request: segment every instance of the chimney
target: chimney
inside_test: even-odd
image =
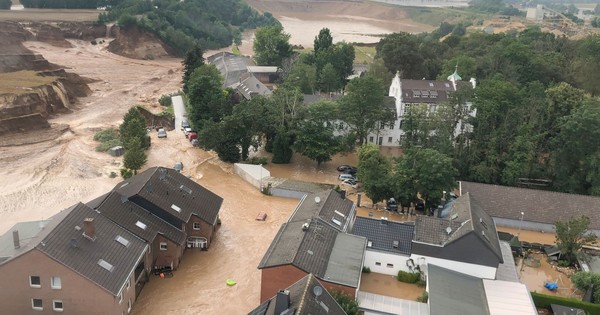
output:
[[[275,306],[275,313],[273,314],[280,314],[288,309],[290,305],[290,301],[289,292],[288,290],[279,290],[277,293],[276,297]]]
[[[13,240],[15,250],[20,248],[20,243],[19,234],[18,230],[14,230],[13,233]]]
[[[93,223],[94,219],[92,218],[85,218],[84,221],[84,230],[83,235],[89,239],[93,241],[96,239],[95,227]]]

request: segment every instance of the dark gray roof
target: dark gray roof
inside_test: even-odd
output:
[[[257,268],[261,269],[291,264],[308,273],[312,273],[321,279],[357,288],[360,276],[366,239],[359,237],[342,233],[328,224],[317,218],[309,222],[295,221],[284,223],[281,227]],[[347,257],[343,253],[351,253],[353,257]]]
[[[589,229],[600,230],[600,197],[564,193],[523,188],[502,186],[461,181],[459,186],[462,194],[469,192],[473,199],[477,201],[490,216],[508,219],[519,220],[523,211],[525,221],[553,224],[558,221],[566,221],[573,217],[578,217],[584,215],[591,219]]]
[[[402,101],[405,103],[440,103],[448,101],[450,94],[455,91],[452,81],[421,80],[415,80],[401,79],[402,95]],[[457,82],[457,89],[466,88],[472,88],[472,84],[470,82],[462,81]]]
[[[145,171],[132,177],[129,179],[118,184],[113,190],[128,198],[138,196],[160,208],[175,217],[187,223],[193,213],[203,220],[210,224],[216,224],[216,222],[223,199],[182,174],[170,168],[156,167],[152,167]],[[137,203],[135,198],[131,200]]]
[[[226,52],[220,52],[206,58],[209,63],[215,65],[221,74],[223,78],[223,86],[228,87],[239,81],[242,74],[249,72],[246,67],[254,65],[251,59],[247,57],[233,54]]]
[[[272,94],[272,91],[265,85],[252,75],[246,75],[241,81],[233,83],[230,87],[242,94],[245,99],[249,100],[258,95],[267,96]]]
[[[414,225],[385,220],[361,217],[356,217],[352,230],[352,234],[367,238],[367,250],[377,250],[406,255],[411,255],[411,250],[412,240],[414,236]]]
[[[490,249],[501,263],[503,261],[502,254],[494,221],[481,207],[472,200],[471,196],[467,193],[454,200],[446,218],[438,218],[426,216],[417,216],[415,223],[415,241],[428,244],[440,246],[445,246],[455,241],[468,234],[472,234],[476,235],[480,242]]]
[[[295,310],[292,314],[299,315],[348,315],[329,293],[312,274],[308,274],[300,280],[286,289],[289,293],[290,303],[288,309]],[[249,313],[248,315],[275,315],[276,303],[276,295]],[[317,298],[315,292],[320,293]]]
[[[486,315],[490,314],[487,303],[487,299],[483,283],[481,279],[461,273],[443,268],[430,263],[427,267],[428,273],[428,299],[430,315]]]
[[[100,205],[100,206],[94,209],[111,220],[147,242],[152,243],[156,236],[160,234],[177,244],[181,245],[185,243],[186,237],[185,233],[164,221],[143,208],[125,198],[115,192],[111,192]]]
[[[73,207],[67,215],[36,247],[40,251],[113,294],[117,296],[134,270],[137,264],[142,258],[147,249],[146,243],[132,234],[82,203],[79,203]],[[83,223],[85,218],[93,218],[93,222],[96,232],[96,238],[92,241],[83,235]],[[112,271],[107,270],[98,263],[101,259],[113,266]],[[127,246],[116,240],[119,235],[128,242]]]
[[[290,217],[288,221],[300,221],[305,222],[310,219],[315,218],[319,218],[339,231],[346,232],[355,213],[355,205],[351,200],[342,197],[342,195],[334,190],[330,189],[319,193],[309,194],[304,197]]]

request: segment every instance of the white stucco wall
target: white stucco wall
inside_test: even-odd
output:
[[[496,273],[497,268],[485,266],[474,264],[466,263],[443,259],[425,256],[417,255],[412,254],[410,258],[412,258],[415,264],[421,265],[434,264],[452,270],[466,274],[476,277],[486,279],[495,279]],[[427,275],[427,270],[426,266],[421,266],[421,268]]]
[[[370,268],[371,272],[386,274],[396,276],[400,270],[410,272],[410,271],[405,262],[411,257],[403,255],[399,255],[367,249],[365,253],[365,257],[364,266]],[[394,265],[388,268],[388,264]]]

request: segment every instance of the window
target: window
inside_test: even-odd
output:
[[[393,268],[395,266],[392,264],[388,263],[386,266],[389,268]]]
[[[167,243],[165,242],[160,242],[160,250],[167,250]]]
[[[196,230],[200,230],[200,222],[194,222],[193,225],[193,229]]]
[[[381,263],[379,262],[375,262],[376,267],[377,266],[381,266]]]
[[[373,143],[374,137],[372,136],[369,137],[369,142]]]
[[[404,120],[400,120],[399,127],[399,129],[402,129]]]
[[[63,310],[63,304],[62,300],[53,300],[53,310],[58,312],[62,312]]]
[[[393,138],[392,137],[388,137],[388,143],[392,143],[393,139],[392,141]]]
[[[30,285],[31,287],[40,288],[41,286],[41,281],[40,276],[30,276]]]
[[[127,280],[126,284],[126,288],[129,289],[130,287],[130,280]]]
[[[40,299],[32,298],[32,308],[35,310],[43,310],[43,306],[42,299]]]
[[[114,266],[108,262],[102,259],[99,259],[97,263],[100,266],[106,270],[110,272],[112,272],[114,268]]]
[[[51,288],[54,289],[61,289],[61,278],[59,277],[54,276],[52,277],[51,278]]]
[[[390,126],[390,130],[393,130],[395,126],[395,122],[391,122],[389,128]]]
[[[128,301],[128,304],[127,313],[130,313],[132,307],[132,303],[130,298]]]
[[[181,212],[181,208],[174,204],[172,204],[171,209],[172,209],[180,213]]]
[[[126,247],[128,247],[130,243],[129,240],[128,240],[123,237],[119,235],[117,235],[117,238],[116,236],[115,241],[119,242],[122,245]]]
[[[429,86],[432,87],[435,85],[431,82],[429,82]]]
[[[140,221],[137,221],[135,225],[139,227],[140,228],[145,230],[147,227],[147,225]]]
[[[123,292],[119,293],[118,297],[119,301],[119,304],[121,304],[123,299],[122,293]]]

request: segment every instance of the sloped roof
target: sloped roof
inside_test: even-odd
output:
[[[519,220],[523,211],[525,221],[553,224],[558,221],[566,221],[573,217],[584,215],[591,219],[589,228],[593,230],[600,230],[600,208],[600,197],[564,193],[523,188],[460,181],[460,194],[469,193],[484,209],[491,217]]]
[[[233,84],[230,87],[236,90],[241,94],[248,100],[257,95],[267,96],[272,94],[272,91],[265,85],[252,75],[248,75],[240,81]]]
[[[486,298],[483,282],[478,278],[454,271],[446,269],[430,263],[427,267],[428,273],[428,300],[430,315],[488,315],[490,314]]]
[[[291,314],[300,315],[348,315],[323,286],[319,282],[313,274],[309,274],[304,277],[286,289],[289,293],[290,303],[288,309],[296,311]],[[276,296],[274,296],[249,313],[247,315],[280,315],[275,313],[276,305],[277,301]],[[314,292],[321,293],[317,296]]]
[[[406,255],[411,255],[411,250],[412,240],[414,236],[414,225],[392,221],[369,218],[361,217],[356,217],[352,230],[352,234],[367,238],[367,250],[377,250]],[[398,242],[396,246],[394,242]]]
[[[185,233],[166,222],[149,212],[145,209],[126,199],[117,193],[112,191],[105,199],[95,210],[112,221],[121,226],[145,241],[152,243],[157,235],[160,234],[177,244],[184,244],[186,240]]]
[[[423,80],[415,80],[401,79],[402,97],[402,101],[405,103],[440,103],[448,101],[451,93],[455,91],[453,83],[451,81]],[[457,89],[472,88],[472,84],[470,82],[462,81],[456,81]]]
[[[350,200],[346,198],[342,198],[341,194],[334,190],[330,189],[321,192],[306,195],[300,202],[295,210],[290,217],[288,221],[300,221],[305,222],[313,218],[319,218],[339,231],[346,232],[355,213],[355,204]]]
[[[278,67],[276,66],[247,66],[247,68],[248,72],[255,73],[272,73],[274,74],[278,72]]]
[[[142,259],[147,247],[145,242],[123,228],[98,213],[82,203],[77,203],[67,215],[36,247],[40,251],[113,294],[117,296],[140,260]],[[83,235],[83,223],[85,218],[92,218],[96,233],[95,240],[91,240]],[[101,259],[112,266],[112,270],[108,270],[99,264]],[[126,245],[116,240],[119,236],[128,244]]]
[[[257,268],[261,269],[291,264],[308,273],[312,273],[321,279],[357,288],[360,276],[366,239],[342,233],[328,224],[317,218],[312,220],[308,223],[303,221],[295,221],[284,223],[281,227]],[[346,257],[344,253],[351,253],[353,258]],[[337,268],[340,270],[334,270],[330,268]]]
[[[228,52],[220,52],[205,58],[209,63],[215,65],[221,74],[223,78],[223,87],[228,87],[239,81],[241,75],[248,72],[247,67],[253,65],[252,59],[242,56],[233,54]]]
[[[215,224],[223,199],[217,195],[178,172],[172,169],[160,167],[152,167],[143,172],[136,175],[127,180],[120,183],[115,186],[114,190],[121,195],[131,199],[131,197],[138,196],[160,208],[177,218],[187,223],[193,213],[203,220],[210,224]]]
[[[454,200],[446,218],[438,218],[420,215],[416,217],[415,226],[415,236],[414,240],[423,243],[441,246],[445,246],[450,243],[455,241],[468,234],[472,233],[478,237],[484,245],[490,249],[498,258],[501,263],[503,261],[502,254],[494,221],[481,207],[472,200],[471,195],[467,193]]]

